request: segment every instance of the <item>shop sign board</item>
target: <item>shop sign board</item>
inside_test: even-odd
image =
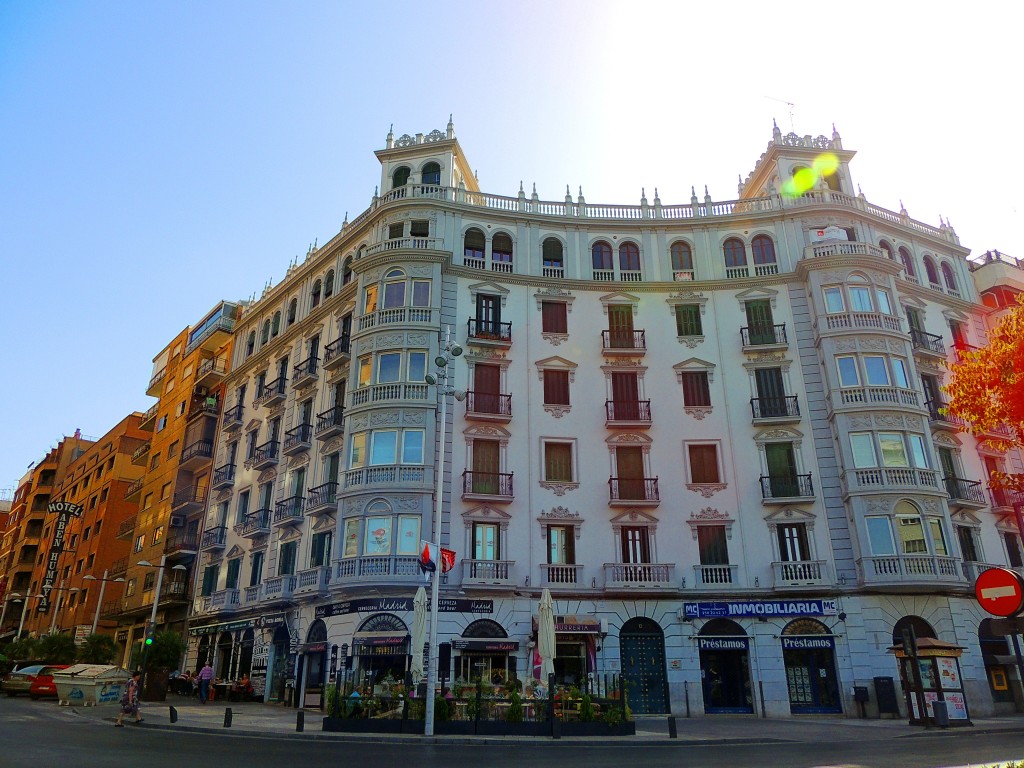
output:
[[[689,619],[767,617],[774,616],[784,617],[793,616],[830,616],[838,614],[838,601],[834,598],[818,598],[790,601],[741,601],[719,602],[684,602],[684,616]]]
[[[366,598],[342,601],[322,606],[317,606],[315,610],[315,618],[323,618],[354,613],[394,612],[410,612],[414,610],[413,598]],[[493,613],[493,600],[487,600],[456,598],[440,598],[439,603],[439,611],[445,613],[459,612],[464,613]]]
[[[698,650],[717,651],[747,650],[749,643],[749,639],[741,636],[727,638],[723,637],[698,637]]]
[[[783,650],[808,650],[831,649],[835,648],[835,641],[833,637],[829,636],[784,636],[781,638]]]

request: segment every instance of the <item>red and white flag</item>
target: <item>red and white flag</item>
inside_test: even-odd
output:
[[[456,551],[441,547],[441,557],[442,573],[446,573],[450,571],[455,567]]]

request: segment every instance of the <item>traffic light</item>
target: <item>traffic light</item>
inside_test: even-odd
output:
[[[154,623],[146,622],[145,633],[144,645],[148,648],[153,644],[155,632],[156,627]]]

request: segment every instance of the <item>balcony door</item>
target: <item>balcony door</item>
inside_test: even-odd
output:
[[[500,559],[500,551],[499,528],[498,524],[484,523],[474,523],[473,527],[474,541],[473,560],[495,561]]]
[[[648,531],[647,527],[622,527],[621,532],[621,555],[623,563],[634,565],[651,563]]]
[[[938,410],[942,405],[942,399],[940,393],[940,389],[937,380],[934,376],[927,374],[922,374],[921,378],[925,401],[933,415],[936,415]]]
[[[804,523],[777,525],[777,535],[781,562],[801,562],[810,560],[807,532]]]
[[[634,344],[633,310],[632,305],[613,305],[608,307],[609,337],[609,343],[611,348],[632,348]]]
[[[616,448],[615,454],[619,499],[627,499],[642,500],[646,498],[644,485],[644,468],[642,448],[637,446],[625,446]]]
[[[800,495],[798,486],[797,471],[794,452],[791,443],[770,443],[765,446],[766,460],[772,497],[791,497]]]
[[[937,450],[940,462],[940,466],[944,478],[956,478],[957,474],[955,458],[952,450],[944,447],[938,447]]]
[[[774,325],[770,300],[755,300],[745,302],[745,308],[747,321],[750,344],[759,345],[774,343]]]
[[[786,393],[781,368],[763,368],[755,370],[755,381],[759,406],[760,417],[780,417],[786,415]]]
[[[495,365],[477,364],[474,368],[474,380],[473,384],[474,396],[474,410],[479,413],[500,414],[500,367]]]
[[[473,472],[472,489],[475,494],[499,494],[500,448],[499,442],[494,440],[473,440]]]
[[[620,372],[613,372],[611,376],[613,411],[614,420],[636,420],[640,419],[638,381],[636,373]]]
[[[492,335],[499,338],[501,329],[501,301],[499,296],[483,294],[478,294],[476,304],[477,335]]]

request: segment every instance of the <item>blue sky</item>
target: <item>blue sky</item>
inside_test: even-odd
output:
[[[737,175],[746,175],[770,139],[772,117],[788,132],[790,100],[797,134],[829,133],[834,121],[847,147],[860,152],[851,169],[869,200],[933,224],[946,215],[975,254],[994,248],[1024,258],[1020,201],[1019,100],[1012,85],[1020,76],[1013,6],[948,4],[832,3],[814,5],[523,1],[511,3],[30,2],[7,0],[0,7],[0,257],[4,282],[0,346],[5,362],[0,380],[0,488],[11,487],[63,434],[101,435],[132,409],[145,410],[153,401],[144,392],[153,358],[182,327],[198,321],[218,300],[244,298],[283,276],[289,261],[316,239],[323,243],[368,205],[380,172],[374,155],[393,122],[396,135],[442,129],[453,112],[457,135],[486,192],[513,195],[521,180],[547,200],[562,199],[567,182],[593,202],[638,203],[642,186],[668,203],[689,202],[690,186],[708,185],[714,200],[735,199]]]

